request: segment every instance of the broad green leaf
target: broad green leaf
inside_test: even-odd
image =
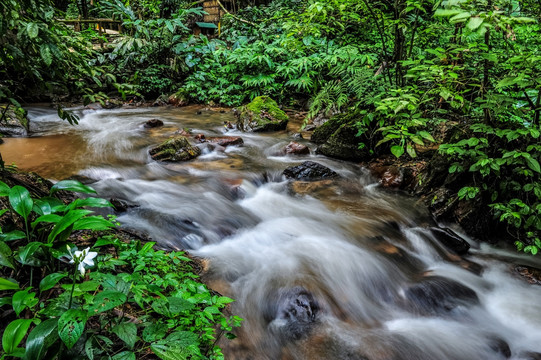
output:
[[[7,245],[2,241],[0,241],[0,266],[5,266],[10,268],[15,269],[14,265],[12,261],[12,252],[9,246]]]
[[[434,16],[437,17],[447,17],[454,16],[463,12],[462,10],[458,9],[447,9],[439,8],[434,12]]]
[[[71,349],[79,339],[83,333],[87,319],[87,312],[82,310],[76,309],[69,309],[59,318],[58,323],[58,334],[61,339],[67,347],[69,349]]]
[[[127,296],[121,292],[112,290],[110,290],[101,292],[94,297],[94,301],[93,305],[88,309],[91,314],[99,313],[110,310],[125,303],[127,300]]]
[[[56,318],[48,319],[42,322],[31,331],[26,341],[26,351],[23,360],[42,360],[46,354],[49,347],[57,341],[58,337],[58,330],[57,332],[58,321],[57,317]]]
[[[143,340],[147,342],[151,342],[163,339],[167,333],[168,328],[167,325],[163,324],[150,323],[150,325],[149,326],[148,323],[144,324],[143,325],[143,331],[142,336]]]
[[[23,232],[19,230],[15,230],[4,234],[0,234],[0,239],[7,242],[7,241],[11,241],[19,239],[23,239],[26,238],[26,234]]]
[[[169,335],[166,339],[166,343],[174,344],[178,346],[187,348],[194,345],[199,346],[199,336],[195,333],[188,331],[175,331]]]
[[[129,322],[123,322],[112,328],[112,332],[115,334],[127,345],[128,349],[133,349],[134,346],[137,340],[137,328],[136,324]]]
[[[541,168],[539,163],[535,158],[531,157],[529,157],[528,159],[527,157],[527,162],[530,169],[536,172],[541,173]]]
[[[52,186],[51,191],[50,189],[51,194],[61,190],[68,191],[83,193],[91,193],[95,195],[96,191],[90,187],[83,184],[78,181],[74,180],[64,180],[59,182]]]
[[[192,353],[186,348],[174,345],[168,345],[161,343],[156,343],[151,345],[151,349],[160,359],[165,360],[186,360]]]
[[[0,297],[0,307],[4,306],[5,305],[11,305],[12,303],[12,298],[11,296],[9,297]]]
[[[399,145],[394,145],[396,146],[392,146],[390,150],[393,155],[398,158],[402,155],[403,155],[404,151],[404,147]]]
[[[52,64],[53,58],[52,56],[50,44],[44,43],[40,45],[40,52],[41,58],[47,66],[50,66]]]
[[[113,205],[108,201],[104,199],[100,198],[89,197],[89,198],[75,200],[69,207],[71,208],[90,207],[113,207]]]
[[[32,319],[17,319],[8,324],[8,325],[5,329],[2,338],[2,345],[3,349],[6,354],[12,354],[23,339],[26,335],[28,329],[32,323]]]
[[[136,357],[134,352],[130,351],[123,351],[117,354],[112,357],[112,360],[136,360]]]
[[[32,260],[34,254],[40,249],[43,244],[39,242],[31,242],[19,251],[16,258],[21,264],[26,265],[32,265],[33,261]]]
[[[26,29],[28,35],[30,39],[36,38],[37,37],[39,32],[39,28],[37,24],[35,23],[28,23]]]
[[[39,301],[39,299],[35,298],[35,292],[29,292],[30,288],[19,291],[14,294],[12,298],[12,306],[17,316],[26,308],[31,308],[36,305]]]
[[[479,28],[484,21],[484,19],[480,17],[471,17],[466,25],[467,28],[473,31],[474,31]]]
[[[58,223],[63,217],[59,215],[55,214],[47,214],[39,217],[34,221],[31,223],[31,227],[34,228],[37,224],[45,222],[46,223]]]
[[[432,142],[435,142],[435,140],[431,134],[429,132],[425,131],[419,131],[418,134],[423,138]]]
[[[85,229],[98,231],[101,230],[106,230],[114,226],[110,221],[100,216],[90,216],[79,220],[74,223],[73,230],[80,230]]]
[[[177,297],[169,297],[167,298],[169,305],[169,309],[172,315],[173,314],[177,314],[184,311],[191,310],[194,308],[194,304],[185,299]]]
[[[52,288],[62,279],[68,275],[65,273],[60,273],[56,272],[58,273],[53,273],[48,275],[42,279],[39,285],[39,287],[40,291],[44,291],[48,290]]]
[[[6,184],[4,182],[0,181],[0,196],[8,196],[11,188]]]
[[[28,190],[21,186],[17,185],[10,190],[9,196],[9,200],[12,207],[17,213],[23,217],[26,222],[33,207],[33,201]]]
[[[17,290],[19,289],[19,285],[15,282],[4,278],[0,278],[0,291],[5,290]]]
[[[76,221],[85,216],[93,212],[89,210],[72,210],[65,215],[55,226],[51,232],[48,237],[48,243],[54,242],[55,238],[61,233],[76,222]]]

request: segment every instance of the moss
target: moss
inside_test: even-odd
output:
[[[161,161],[168,161],[172,162],[185,161],[193,159],[201,154],[201,150],[198,148],[191,145],[186,137],[181,136],[164,141],[163,143],[151,149],[149,153],[154,160]]]
[[[256,132],[285,130],[289,119],[286,113],[279,108],[276,102],[267,96],[261,96],[255,98],[252,102],[240,108],[238,114],[239,121],[238,119],[237,125],[241,131],[252,131]]]
[[[344,124],[350,124],[353,126],[355,122],[359,120],[359,116],[356,112],[351,114],[339,114],[334,116],[322,125],[315,129],[312,135],[310,140],[315,143],[320,144],[325,142]]]

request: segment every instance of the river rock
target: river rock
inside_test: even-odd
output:
[[[114,210],[119,213],[125,212],[130,208],[138,207],[138,205],[133,204],[121,199],[116,198],[112,198],[108,201],[113,205]]]
[[[284,176],[289,179],[302,180],[319,180],[323,179],[336,178],[340,176],[337,173],[329,168],[318,163],[311,161],[305,161],[299,165],[286,168],[283,173]]]
[[[247,132],[258,132],[277,131],[286,129],[287,124],[289,119],[286,113],[279,108],[276,102],[267,96],[261,96],[255,98],[252,102],[239,108],[235,113],[237,117],[237,128],[242,131]]]
[[[404,291],[404,295],[406,302],[406,307],[413,311],[422,315],[440,315],[449,313],[460,306],[470,306],[479,304],[479,299],[475,291],[464,285],[454,280],[445,277],[437,276],[428,276],[416,284],[411,286]]]
[[[284,152],[287,154],[296,155],[306,155],[310,154],[310,151],[308,147],[304,145],[292,141],[284,148]]]
[[[276,294],[269,297],[269,302],[264,312],[264,318],[269,324],[269,328],[274,332],[278,332],[284,339],[291,340],[297,340],[309,333],[312,324],[316,321],[316,317],[319,311],[319,306],[313,295],[303,287],[298,286],[290,289],[282,289]]]
[[[359,119],[354,115],[339,114],[334,116],[328,121],[319,127],[315,129],[311,137],[311,141],[321,145],[317,148],[316,153],[335,158],[351,161],[361,161],[366,159],[370,156],[365,149],[359,149],[359,144],[362,139],[357,136],[358,130],[355,124]]]
[[[107,99],[102,105],[103,108],[106,109],[112,109],[119,108],[123,106],[123,102],[121,100],[115,99]]]
[[[223,147],[226,147],[232,145],[243,145],[244,141],[241,137],[227,136],[223,136],[225,137],[210,138],[209,141]]]
[[[522,265],[517,265],[514,269],[516,273],[517,273],[527,281],[528,283],[537,285],[541,285],[541,269],[535,268],[530,266]]]
[[[179,107],[185,106],[188,105],[189,101],[189,96],[185,90],[182,89],[171,95],[168,99],[168,103],[174,106]]]
[[[191,145],[186,137],[180,136],[167,140],[161,144],[151,149],[149,152],[153,160],[160,161],[177,162],[190,160],[200,155],[202,151],[196,147]]]
[[[8,105],[0,105],[0,117],[4,113],[4,118],[0,123],[0,134],[7,136],[13,136],[17,137],[22,136],[28,136],[29,121],[27,117],[27,111],[21,108],[15,108],[14,106],[10,105],[5,113],[4,112]]]
[[[469,243],[452,230],[448,228],[431,227],[429,230],[436,239],[443,245],[448,249],[453,251],[459,255],[463,255],[467,253],[470,247]]]
[[[152,120],[148,120],[144,125],[145,128],[153,128],[160,127],[164,125],[163,121],[159,119],[150,119]]]

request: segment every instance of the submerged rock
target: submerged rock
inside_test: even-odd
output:
[[[471,306],[479,304],[479,299],[475,291],[464,285],[454,280],[445,277],[437,276],[430,276],[423,279],[418,283],[406,289],[404,295],[406,302],[406,307],[413,311],[422,315],[439,315],[449,313],[461,306]]]
[[[310,154],[310,151],[308,147],[304,145],[291,141],[284,149],[285,154],[298,155],[306,155]]]
[[[267,96],[261,96],[255,98],[252,102],[239,108],[235,113],[237,117],[237,128],[242,131],[247,132],[260,132],[284,130],[286,127],[289,119],[286,113],[279,108],[276,102]]]
[[[243,145],[244,143],[243,139],[241,137],[227,136],[223,136],[225,137],[209,138],[210,143],[215,143],[220,146],[226,147],[232,145]]]
[[[463,255],[467,253],[470,247],[469,243],[452,230],[448,228],[431,227],[430,231],[435,238],[443,245],[447,248],[453,251],[459,255]]]
[[[153,160],[160,161],[165,161],[174,162],[185,161],[193,159],[201,154],[201,150],[198,148],[190,144],[186,137],[180,136],[182,137],[177,137],[167,140],[161,144],[149,150],[149,154],[150,154]]]
[[[286,168],[283,173],[284,176],[289,179],[302,180],[319,180],[323,179],[336,178],[340,176],[337,173],[329,168],[318,163],[311,161],[305,161],[299,165]]]
[[[29,121],[27,117],[27,111],[21,108],[16,108],[12,106],[8,107],[6,112],[6,105],[0,105],[0,116],[4,113],[4,117],[0,123],[0,134],[8,136],[28,136]]]
[[[366,159],[369,155],[365,149],[360,149],[359,145],[361,138],[357,137],[358,131],[355,123],[357,120],[355,114],[349,115],[340,114],[332,117],[331,119],[319,127],[315,129],[311,137],[311,141],[316,143],[321,144],[316,151],[319,154],[344,160],[355,161],[361,161]]]
[[[153,128],[160,127],[164,125],[163,121],[159,119],[150,119],[152,120],[148,120],[144,125],[145,128]]]

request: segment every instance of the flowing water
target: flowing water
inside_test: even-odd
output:
[[[35,171],[46,177],[58,180],[77,174],[96,180],[92,185],[102,197],[123,200],[131,206],[117,218],[126,227],[146,233],[165,248],[184,248],[206,260],[205,278],[217,291],[236,299],[232,311],[245,319],[235,341],[221,341],[227,359],[428,359],[432,360],[515,359],[541,359],[541,287],[528,284],[514,273],[513,268],[517,263],[540,267],[538,259],[468,240],[472,246],[467,256],[459,257],[445,250],[427,229],[434,225],[423,206],[402,194],[383,191],[362,167],[314,155],[296,157],[283,155],[281,149],[288,144],[299,124],[290,124],[290,131],[272,134],[242,134],[231,130],[227,135],[242,136],[245,145],[213,148],[203,147],[203,155],[193,161],[175,164],[158,163],[149,159],[148,148],[172,136],[179,128],[189,128],[208,137],[225,135],[224,122],[233,121],[233,114],[202,110],[192,107],[179,109],[157,108],[105,110],[75,109],[81,118],[79,127],[71,127],[57,118],[52,109],[35,107],[30,109],[33,137],[6,139],[0,150],[7,164],[14,162],[22,169]],[[342,175],[340,180],[312,182],[288,182],[280,175],[284,169],[308,159],[326,165]],[[144,129],[144,122],[153,118],[164,120],[164,128]]]

